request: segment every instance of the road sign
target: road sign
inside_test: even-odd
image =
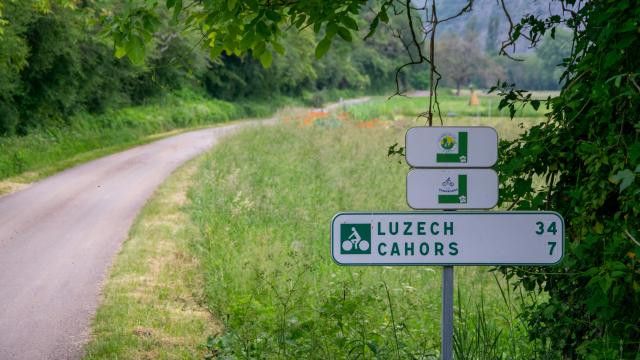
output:
[[[341,265],[551,265],[560,262],[564,254],[564,220],[557,212],[500,212],[486,211],[482,212],[458,211],[454,212],[389,212],[367,213],[338,213],[333,219],[331,227],[331,250],[334,261]]]
[[[498,175],[493,169],[413,169],[408,173],[406,182],[407,194],[407,204],[414,209],[489,209],[494,207],[498,200]]]
[[[492,127],[415,127],[408,130],[406,134],[406,162],[413,167],[439,168],[444,167],[454,168],[467,167],[491,167],[497,162],[498,133]]]

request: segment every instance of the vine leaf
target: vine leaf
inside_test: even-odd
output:
[[[627,188],[633,183],[635,179],[635,173],[628,169],[625,169],[620,171],[611,177],[609,180],[615,184],[620,184],[619,192],[622,192]]]

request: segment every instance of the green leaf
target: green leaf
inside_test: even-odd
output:
[[[380,20],[381,21],[384,23],[388,23],[389,22],[389,18],[387,12],[386,13],[386,8],[383,8],[379,14]]]
[[[265,38],[268,38],[270,34],[270,32],[268,28],[264,22],[262,21],[261,21],[257,23],[256,28],[258,33]]]
[[[337,31],[340,37],[344,40],[348,42],[350,42],[352,41],[352,37],[350,32],[347,28],[343,27],[339,27],[338,26]]]
[[[237,1],[238,0],[227,0],[227,8],[229,11],[233,11],[235,8]]]
[[[540,105],[540,101],[538,100],[533,100],[530,102],[532,107],[537,111],[538,110]]]
[[[266,17],[270,20],[277,23],[278,22],[282,19],[282,16],[276,12],[271,10],[268,10],[266,13]]]
[[[262,54],[266,51],[266,47],[264,42],[260,42],[259,44],[254,47],[252,51],[252,54],[255,58],[259,59]]]
[[[372,36],[375,32],[379,23],[379,17],[375,17],[370,25],[369,31],[367,35],[365,36],[365,40]]]
[[[211,59],[212,60],[216,59],[222,53],[223,49],[223,48],[221,45],[217,44],[211,48],[209,55]]]
[[[333,37],[336,33],[338,31],[338,27],[336,23],[334,22],[332,22],[328,24],[326,28],[326,35],[330,37]]]
[[[271,44],[274,49],[278,54],[283,55],[284,55],[285,51],[285,47],[280,44],[275,42],[272,42]]]
[[[331,44],[331,38],[327,36],[324,37],[318,44],[315,51],[315,55],[317,59],[319,59],[325,55],[329,49]]]
[[[344,17],[341,22],[344,25],[348,28],[352,30],[356,31],[358,30],[358,26],[356,22],[353,18],[349,17]]]
[[[620,183],[620,186],[619,191],[622,192],[632,184],[635,178],[635,173],[628,169],[625,169],[620,171],[610,178],[610,182],[611,181],[616,184]],[[638,170],[637,167],[636,170]]]
[[[173,21],[177,23],[178,19],[183,7],[183,1],[181,0],[175,0],[175,5],[173,15]]]
[[[631,146],[630,147],[628,152],[629,156],[629,159],[632,164],[635,164],[640,158],[640,142],[637,142]]]
[[[244,38],[240,41],[239,48],[241,51],[245,51],[253,46],[253,45],[256,41],[256,37],[254,32],[250,32],[246,34],[245,34]]]
[[[620,60],[622,56],[618,51],[609,51],[605,56],[604,63],[603,67],[606,69],[611,67],[617,64]]]
[[[299,29],[305,24],[306,20],[306,15],[303,14],[299,16],[297,20],[296,19],[294,23],[296,27],[297,28]]]
[[[143,40],[139,36],[131,35],[129,41],[125,45],[125,50],[127,55],[133,64],[139,65],[143,63],[145,54],[145,48]]]
[[[127,52],[124,47],[118,46],[116,46],[115,56],[119,59],[125,56]]]
[[[271,66],[273,59],[272,53],[269,51],[264,51],[260,56],[259,60],[264,68],[268,68]]]

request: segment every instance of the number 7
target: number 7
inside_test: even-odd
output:
[[[556,242],[548,242],[548,244],[550,247],[549,251],[549,255],[552,255],[553,254],[553,250],[554,250],[556,246]]]

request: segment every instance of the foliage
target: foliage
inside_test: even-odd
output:
[[[402,48],[388,27],[380,26],[378,37],[365,39],[372,14],[354,14],[349,11],[341,19],[354,35],[345,35],[343,27],[333,24],[329,29],[277,30],[277,43],[264,52],[252,47],[241,54],[226,47],[217,57],[211,57],[209,43],[203,48],[201,35],[193,31],[181,31],[176,23],[194,10],[204,8],[192,7],[180,12],[179,20],[174,18],[174,13],[156,4],[118,0],[100,0],[76,2],[71,0],[2,2],[3,34],[0,39],[0,136],[25,135],[38,129],[68,125],[74,114],[84,112],[99,114],[116,107],[143,104],[165,93],[182,89],[205,90],[210,97],[231,101],[266,101],[278,99],[282,95],[303,99],[309,92],[341,90],[379,92],[392,86],[395,69],[394,59]],[[318,45],[335,27],[337,36],[331,41],[335,49],[319,61],[314,54]],[[112,43],[103,37],[106,32],[122,43],[115,48],[117,57],[129,54],[128,58],[114,59]],[[275,15],[268,11],[264,15],[267,22]],[[175,1],[170,3],[172,10],[182,2]],[[121,35],[122,29],[131,29],[131,34]],[[250,6],[238,1],[237,9]],[[147,27],[145,31],[136,28],[143,25]],[[266,52],[270,59],[267,65]]]
[[[157,50],[149,56],[149,68],[136,68],[127,61],[114,59],[110,48],[98,35],[94,25],[99,5],[88,1],[74,9],[66,1],[59,1],[43,4],[39,2],[24,1],[18,2],[10,1],[3,4],[3,15],[6,20],[0,42],[0,136],[16,134],[24,135],[34,128],[56,126],[67,123],[73,114],[85,110],[91,112],[101,112],[113,107],[140,103],[167,90],[179,88],[190,81],[185,68],[198,69],[197,65],[192,62],[183,63],[182,59],[172,60],[188,46],[188,41],[172,41],[160,42]],[[176,66],[166,66],[170,62]]]
[[[366,4],[365,0],[330,1],[274,2],[262,0],[217,2],[211,1],[200,2],[195,6],[185,6],[182,0],[167,0],[162,2],[151,1],[126,7],[118,16],[108,18],[108,33],[114,39],[118,56],[128,55],[136,63],[142,63],[146,49],[145,42],[149,42],[159,23],[159,15],[165,9],[172,12],[172,19],[175,24],[182,23],[186,26],[198,29],[205,37],[210,50],[211,58],[217,58],[223,51],[229,54],[240,56],[251,50],[252,55],[266,67],[273,63],[273,51],[283,55],[285,49],[280,40],[285,28],[294,28],[300,30],[309,27],[319,34],[321,30],[325,30],[322,38],[315,48],[315,54],[319,58],[327,52],[333,40],[338,37],[346,41],[352,41],[352,31],[358,31],[357,19],[362,6]],[[385,10],[381,20],[388,21]]]
[[[640,231],[640,150],[638,114],[640,110],[640,91],[638,72],[640,65],[638,26],[640,8],[636,2],[600,1],[583,3],[581,8],[573,9],[565,21],[558,16],[542,19],[531,16],[522,20],[514,30],[528,36],[535,44],[546,32],[552,35],[559,22],[564,21],[576,32],[572,52],[564,61],[564,85],[559,96],[550,100],[549,120],[533,127],[517,140],[502,143],[499,165],[501,173],[501,202],[517,209],[554,209],[564,216],[567,227],[567,251],[563,263],[551,269],[509,268],[503,269],[509,278],[516,278],[523,288],[548,292],[550,300],[527,308],[523,315],[529,323],[531,336],[550,340],[555,348],[561,350],[566,358],[603,359],[630,359],[639,357],[640,335]],[[527,95],[507,88],[504,106],[510,106]],[[569,9],[573,1],[564,1]]]

